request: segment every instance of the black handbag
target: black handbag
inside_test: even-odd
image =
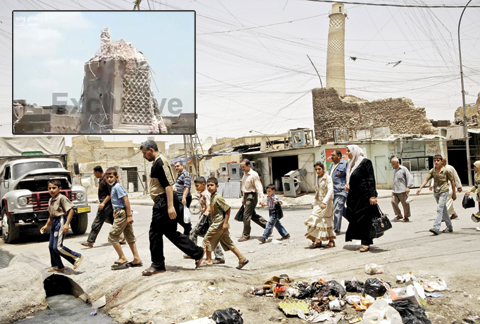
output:
[[[280,203],[276,203],[278,204],[275,204],[275,215],[278,220],[282,219],[284,215],[283,216],[283,211],[281,206]]]
[[[240,209],[238,211],[234,218],[236,221],[243,222],[244,212],[244,205],[242,205]]]
[[[202,215],[200,219],[199,223],[195,228],[195,233],[199,236],[204,236],[207,232],[211,224],[211,217],[210,217],[203,215]]]
[[[384,232],[392,228],[392,225],[388,217],[388,215],[383,213],[377,203],[378,212],[379,212],[372,220],[372,224],[370,228],[370,238],[378,238],[382,236],[383,236]]]
[[[464,209],[471,208],[475,207],[475,202],[473,198],[468,195],[464,195],[462,202],[462,205]]]

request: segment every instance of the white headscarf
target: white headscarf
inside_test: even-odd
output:
[[[347,166],[346,184],[349,184],[350,177],[354,170],[355,170],[365,157],[363,151],[359,146],[355,145],[348,145],[347,147],[352,154],[353,156],[351,160],[349,162]]]

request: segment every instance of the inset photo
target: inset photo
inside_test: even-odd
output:
[[[13,110],[12,114],[13,134],[180,134],[191,135],[196,133],[195,84],[195,11],[13,11]]]

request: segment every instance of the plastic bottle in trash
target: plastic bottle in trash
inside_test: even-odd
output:
[[[382,299],[378,299],[366,310],[363,316],[363,324],[403,324],[402,319],[398,311],[389,305],[386,301]]]

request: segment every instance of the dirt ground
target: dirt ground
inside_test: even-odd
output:
[[[183,253],[165,239],[165,251],[167,272],[147,277],[141,276],[141,271],[149,265],[148,232],[151,209],[147,206],[134,206],[134,228],[140,255],[144,262],[144,267],[112,272],[109,267],[115,259],[115,253],[106,240],[109,224],[101,232],[93,249],[83,248],[80,244],[87,236],[71,236],[66,240],[65,245],[85,254],[85,261],[77,271],[68,268],[67,273],[88,293],[92,302],[105,295],[107,304],[102,310],[121,322],[148,323],[180,323],[211,315],[215,310],[230,307],[240,310],[245,323],[268,323],[273,322],[306,323],[297,317],[286,317],[277,306],[281,300],[272,297],[256,296],[249,293],[252,288],[261,288],[264,282],[273,276],[284,274],[297,281],[314,282],[321,276],[327,280],[349,280],[353,278],[364,281],[368,278],[380,278],[391,283],[393,287],[401,287],[409,284],[395,284],[395,277],[412,271],[416,277],[427,279],[442,278],[449,285],[444,297],[433,299],[433,305],[427,305],[426,312],[432,323],[447,324],[458,322],[469,316],[480,316],[480,279],[478,275],[480,248],[478,244],[480,237],[466,210],[458,210],[461,219],[454,220],[454,232],[435,236],[429,233],[435,213],[435,200],[429,196],[419,196],[412,203],[413,214],[411,223],[393,223],[394,227],[382,238],[377,239],[369,252],[359,253],[359,242],[345,242],[344,233],[348,225],[345,220],[342,225],[342,232],[336,241],[336,247],[329,249],[307,249],[309,241],[304,238],[305,228],[304,222],[310,214],[310,209],[286,210],[282,223],[291,235],[291,240],[279,241],[279,233],[274,230],[273,241],[263,244],[256,240],[263,232],[259,226],[252,224],[252,239],[242,243],[235,242],[240,236],[242,224],[231,220],[231,233],[237,247],[251,261],[241,270],[234,269],[238,262],[233,253],[226,252],[226,265],[217,265],[194,270],[194,261],[182,258]],[[48,242],[42,242],[0,246],[13,254],[26,250],[32,251],[48,261]],[[348,305],[345,310],[337,314],[336,319],[343,317],[349,320],[363,315]],[[383,265],[384,274],[370,275],[365,274],[365,265],[371,263]],[[380,199],[379,203],[383,210],[391,214],[390,199]],[[124,247],[125,253],[130,260],[131,252]],[[91,216],[92,221],[96,210],[94,206]],[[266,215],[260,208],[259,214]]]

